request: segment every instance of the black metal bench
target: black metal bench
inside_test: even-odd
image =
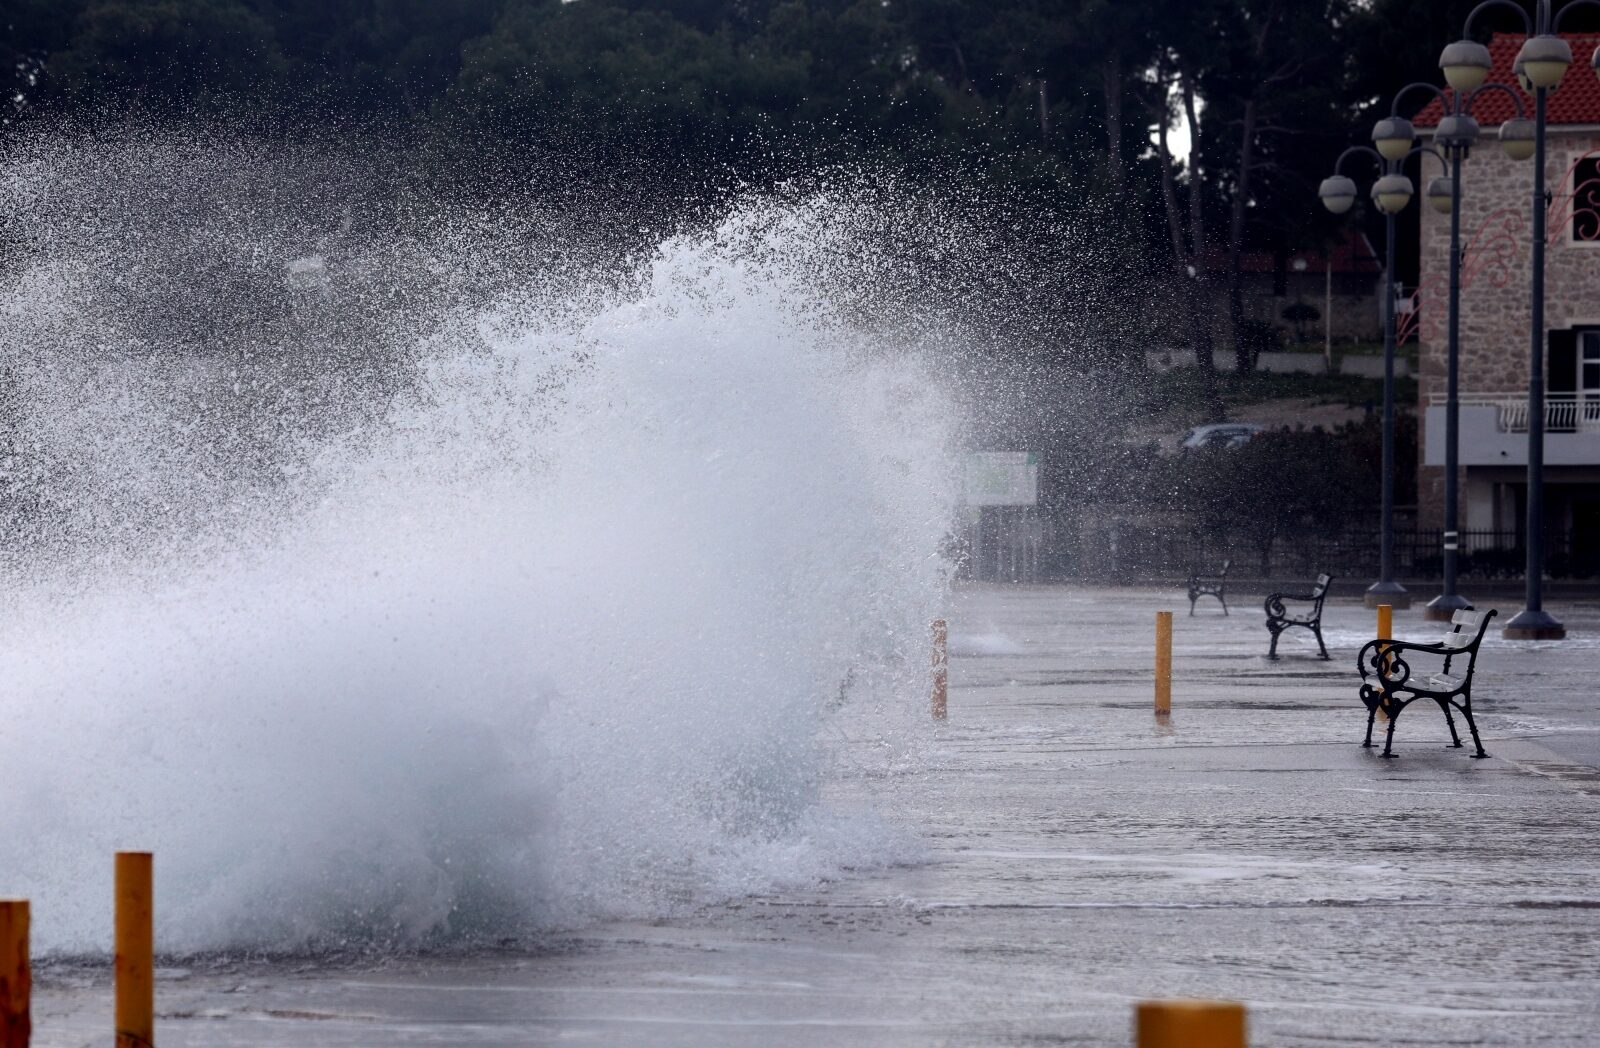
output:
[[[1393,758],[1392,741],[1397,717],[1410,703],[1420,699],[1433,699],[1445,714],[1454,748],[1462,747],[1452,713],[1452,706],[1465,716],[1476,750],[1472,757],[1479,758],[1490,756],[1483,749],[1471,710],[1471,686],[1479,647],[1495,610],[1485,612],[1458,610],[1452,618],[1452,629],[1439,644],[1426,644],[1380,639],[1367,642],[1358,656],[1358,667],[1363,679],[1359,694],[1369,711],[1364,747],[1370,747],[1374,720],[1380,709],[1389,717],[1383,756]],[[1437,673],[1427,674],[1414,670],[1408,658],[1418,655],[1442,656],[1442,666]],[[1458,661],[1464,656],[1467,662],[1464,669]]]
[[[1196,601],[1203,596],[1213,596],[1221,603],[1225,616],[1229,614],[1225,598],[1226,578],[1231,565],[1231,559],[1225,559],[1222,563],[1220,572],[1213,575],[1200,573],[1192,568],[1187,581],[1188,597],[1191,607],[1190,616],[1193,617]]]
[[[1280,634],[1291,627],[1301,627],[1310,630],[1315,636],[1323,659],[1330,659],[1320,629],[1324,601],[1333,578],[1326,574],[1320,574],[1309,593],[1275,593],[1268,596],[1265,601],[1266,627],[1270,633],[1269,658],[1277,658],[1276,649]],[[1308,609],[1291,611],[1284,602],[1292,602],[1311,605]]]

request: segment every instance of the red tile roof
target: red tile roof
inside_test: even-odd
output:
[[[1571,46],[1574,60],[1558,88],[1548,95],[1547,116],[1550,125],[1600,125],[1600,81],[1590,62],[1600,40],[1600,35],[1562,33]],[[1496,33],[1489,45],[1493,64],[1487,81],[1508,84],[1523,97],[1527,116],[1532,117],[1532,99],[1520,91],[1513,73],[1513,65],[1525,39],[1524,35]],[[1472,116],[1484,127],[1497,126],[1515,115],[1515,106],[1503,92],[1493,91],[1482,94],[1473,106]],[[1417,127],[1435,127],[1444,111],[1439,100],[1435,99],[1412,119]],[[1446,95],[1453,93],[1445,87]]]

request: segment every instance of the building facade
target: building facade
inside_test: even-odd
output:
[[[1532,162],[1508,159],[1494,138],[1502,122],[1515,114],[1512,102],[1500,92],[1482,95],[1473,109],[1484,135],[1463,168],[1461,235],[1463,250],[1459,374],[1460,520],[1467,549],[1487,531],[1520,544],[1525,530],[1528,378],[1533,350],[1530,329]],[[1546,177],[1548,184],[1545,331],[1539,349],[1546,384],[1545,511],[1553,570],[1600,571],[1600,85],[1588,61],[1600,37],[1566,33],[1578,59],[1549,99]],[[1443,524],[1449,268],[1449,215],[1421,205],[1421,261],[1415,325],[1420,344],[1419,408],[1424,420],[1419,470],[1419,518],[1425,527]],[[1501,33],[1491,42],[1492,81],[1516,84],[1510,68],[1524,37]],[[1443,174],[1439,161],[1423,156],[1418,201],[1430,180]],[[1436,101],[1415,117],[1419,131],[1436,126],[1442,109]],[[1532,115],[1532,99],[1522,94],[1528,115]],[[1588,556],[1594,565],[1573,563]]]

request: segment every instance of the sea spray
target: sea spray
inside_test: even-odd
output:
[[[296,193],[329,177],[274,158],[272,193],[246,165],[252,146],[168,141],[132,147],[53,143],[7,167],[6,196],[24,247],[5,287],[7,610],[0,643],[0,891],[33,898],[44,951],[103,951],[111,851],[136,846],[157,853],[159,939],[166,949],[314,950],[493,940],[613,914],[649,914],[897,858],[904,844],[869,815],[835,810],[821,795],[838,723],[901,748],[922,729],[927,629],[949,570],[939,554],[952,512],[949,402],[915,339],[840,313],[837,264],[880,219],[844,193],[736,200],[712,227],[678,233],[625,261],[464,215],[363,233],[364,190]]]

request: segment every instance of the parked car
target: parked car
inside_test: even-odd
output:
[[[1240,446],[1247,443],[1266,430],[1265,425],[1249,422],[1235,422],[1199,426],[1189,430],[1181,442],[1180,447],[1184,449],[1211,448],[1228,448]]]

